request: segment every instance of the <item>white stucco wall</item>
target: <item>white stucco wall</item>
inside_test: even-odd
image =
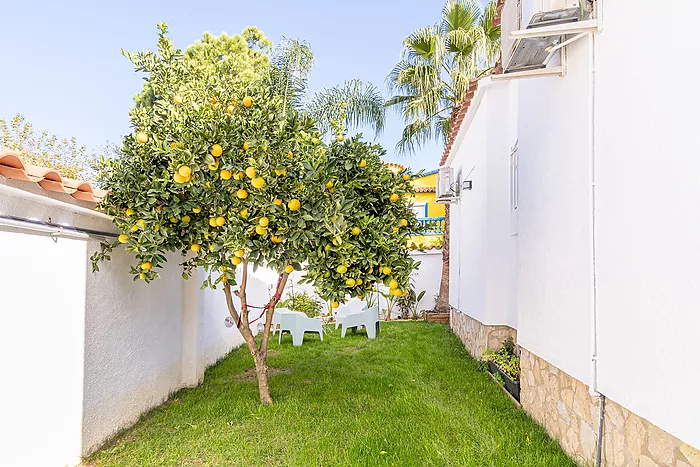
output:
[[[451,240],[450,301],[452,306],[485,324],[517,326],[516,300],[516,273],[517,237],[511,235],[510,192],[510,148],[515,142],[513,120],[504,118],[515,103],[512,97],[513,86],[506,82],[492,82],[487,79],[481,81],[456,141],[457,151],[448,163],[463,180],[472,180],[473,189],[469,191],[462,191],[459,202],[451,205]]]
[[[590,161],[590,85],[589,41],[584,38],[569,47],[568,76],[522,80],[519,84],[518,122],[519,156],[519,229],[518,314],[518,343],[581,381],[589,382],[591,349],[590,331],[592,276],[591,268]]]
[[[640,65],[650,63],[650,57],[660,57],[664,63],[694,65],[688,58],[696,56],[700,41],[692,24],[700,15],[700,3],[686,1],[677,13],[672,48],[667,41],[648,40],[643,48],[636,47],[636,38],[648,36],[648,32],[658,27],[658,18],[649,12],[659,4],[645,0],[630,8],[617,2],[605,2],[605,28],[597,38],[596,63],[596,237],[599,332],[599,389],[609,397],[689,444],[700,448],[700,406],[697,402],[697,391],[700,386],[700,367],[697,363],[697,345],[700,320],[698,293],[700,289],[700,196],[698,142],[700,94],[695,73],[678,71],[662,76],[640,74]]]

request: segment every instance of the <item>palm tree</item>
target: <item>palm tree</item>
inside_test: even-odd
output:
[[[500,26],[493,26],[493,20],[497,10],[496,0],[492,0],[483,10],[478,0],[448,0],[443,9],[440,23],[418,29],[405,39],[402,58],[387,77],[387,84],[393,95],[385,105],[395,109],[407,124],[396,147],[398,153],[413,153],[427,142],[436,140],[446,143],[452,111],[462,103],[469,89],[470,80],[488,72],[495,64],[500,52]],[[447,204],[444,231],[442,276],[436,312],[449,312],[449,206]]]
[[[305,41],[283,38],[273,52],[272,59],[271,79],[284,98],[285,105],[306,115],[316,121],[318,129],[324,134],[333,130],[342,135],[347,129],[371,126],[377,135],[382,132],[385,116],[384,100],[378,89],[372,83],[365,83],[359,80],[347,80],[343,84],[309,95],[308,84],[314,64],[313,54]]]

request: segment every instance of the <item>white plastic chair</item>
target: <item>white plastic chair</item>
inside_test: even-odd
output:
[[[337,328],[342,324],[344,317],[352,313],[351,309],[349,306],[345,306],[341,308],[339,308],[334,317],[335,321],[335,329],[339,329]]]
[[[277,316],[277,324],[279,324],[279,342],[281,345],[282,333],[287,330],[292,335],[293,345],[298,346],[302,345],[305,332],[317,332],[322,342],[323,340],[323,330],[321,321],[317,319],[307,317],[304,313],[281,309],[276,312]],[[274,323],[274,314],[273,321]]]
[[[379,306],[377,305],[368,309],[366,308],[361,311],[348,314],[343,317],[342,323],[341,337],[345,337],[347,329],[356,329],[363,326],[366,328],[368,339],[375,339],[378,331],[379,331]]]

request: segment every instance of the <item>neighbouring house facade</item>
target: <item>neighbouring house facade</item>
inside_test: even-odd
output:
[[[419,223],[423,226],[424,231],[423,235],[412,237],[412,242],[419,246],[424,246],[425,248],[438,247],[442,245],[445,211],[445,206],[436,202],[436,185],[438,170],[431,170],[422,174],[412,181],[416,194],[413,200],[413,208]]]
[[[223,322],[228,313],[221,290],[199,290],[203,277],[182,278],[177,254],[171,256],[159,279],[150,284],[133,280],[128,270],[134,259],[124,250],[114,250],[111,261],[100,264],[100,272],[91,272],[90,256],[99,249],[100,240],[118,235],[109,217],[93,209],[105,193],[84,182],[66,179],[54,170],[25,165],[15,152],[0,150],[0,310],[3,322],[0,328],[0,366],[5,374],[0,432],[0,464],[10,466],[73,466],[116,432],[133,424],[143,412],[163,402],[170,394],[183,387],[196,386],[202,379],[206,368],[244,340],[236,328],[227,328]],[[255,303],[266,303],[277,277],[256,276],[248,284]]]
[[[682,71],[660,71],[695,56],[700,45],[693,22],[700,14],[700,3],[688,2],[675,6],[672,44],[656,35],[662,25],[658,2],[584,1],[578,21],[536,25],[538,21],[557,15],[537,13],[565,9],[570,2],[562,0],[500,0],[497,20],[502,24],[502,64],[490,75],[474,81],[464,104],[456,110],[442,164],[453,171],[455,196],[451,200],[450,304],[452,308],[451,325],[473,355],[479,358],[486,347],[498,347],[505,337],[514,336],[521,352],[521,405],[582,465],[594,464],[600,448],[601,466],[700,467],[700,406],[697,402],[700,368],[696,363],[697,337],[700,330],[700,217],[696,213],[700,198],[700,160],[697,149],[700,95],[694,74]]]

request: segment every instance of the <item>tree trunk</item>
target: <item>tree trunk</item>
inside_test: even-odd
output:
[[[441,279],[437,303],[436,302],[435,312],[440,313],[450,313],[449,296],[449,275],[450,257],[449,253],[450,239],[450,204],[445,204],[445,217],[443,233],[444,238],[442,250],[442,268]]]
[[[275,293],[266,306],[265,311],[265,324],[259,347],[250,326],[248,305],[246,300],[247,272],[248,261],[243,261],[242,279],[239,290],[235,292],[241,302],[241,312],[240,317],[234,305],[230,286],[228,282],[224,282],[224,291],[229,312],[235,321],[239,325],[239,329],[253,357],[258,384],[260,401],[265,405],[272,405],[273,401],[270,394],[268,381],[267,350],[274,309],[280,298],[288,278],[287,272],[281,275]]]

